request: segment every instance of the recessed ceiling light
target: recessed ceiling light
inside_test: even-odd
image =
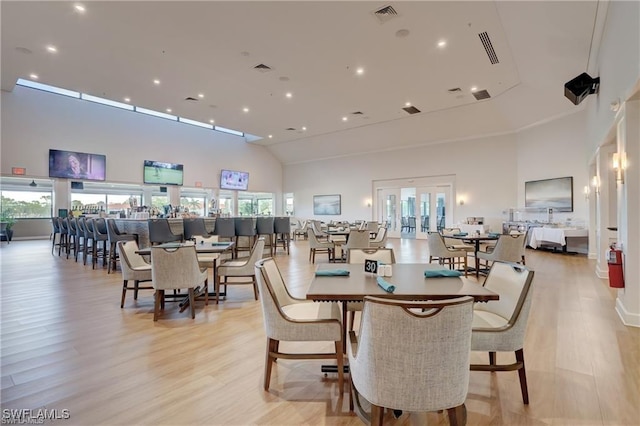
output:
[[[30,73],[30,78],[36,80],[40,77],[36,74],[32,73],[31,75]]]
[[[76,11],[83,13],[87,10],[86,9],[82,4],[75,4],[74,7]]]
[[[249,108],[245,107],[243,108],[243,112],[248,113],[249,112]]]
[[[124,101],[128,103],[132,101],[131,100],[129,97],[125,97],[124,100]]]
[[[268,138],[271,139],[273,138],[273,135],[269,134],[271,135],[268,135]]]
[[[156,79],[154,79],[153,82],[155,85],[160,85],[160,80]]]
[[[166,111],[166,112],[171,113],[172,111],[172,109],[171,108],[167,108]]]
[[[342,116],[342,121],[345,122],[348,120],[348,117],[344,116],[343,118]]]
[[[50,52],[55,53],[57,52],[57,48],[55,46],[51,45],[47,46],[46,49]]]
[[[204,98],[204,94],[201,93],[199,94],[198,95],[199,98]]]
[[[444,40],[440,40],[439,42],[438,40],[437,46],[441,48],[444,48],[446,46],[447,42]]]
[[[290,92],[288,92],[284,95],[288,98],[292,98],[292,93]]]
[[[476,86],[471,87],[471,92],[474,92],[478,90]]]
[[[308,130],[307,129],[306,126],[303,126],[302,129],[304,131]]]
[[[361,67],[356,69],[356,74],[359,75],[363,75],[364,73],[364,68]]]
[[[396,31],[395,35],[397,36],[395,37],[402,38],[407,37],[410,33],[410,31],[406,29],[401,29],[397,31]]]
[[[406,102],[405,105],[406,107],[410,107],[411,106],[411,102]]]
[[[214,119],[210,119],[209,122],[210,123],[212,124],[216,122],[215,121]]]

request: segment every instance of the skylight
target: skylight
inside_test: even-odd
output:
[[[135,107],[135,111],[140,113],[171,120],[175,121],[179,120],[177,116],[157,111],[139,107]]]
[[[179,117],[179,121],[183,123],[189,124],[209,129],[214,129],[214,126],[208,123],[205,123],[181,117]]]
[[[66,96],[76,98],[80,98],[80,92],[77,92],[61,88],[56,87],[33,81],[22,79],[18,79],[16,84],[23,86],[45,91]]]
[[[134,110],[134,106],[129,104],[118,102],[103,98],[90,95],[81,92],[81,99],[101,104],[115,107],[132,111]]]
[[[244,136],[244,132],[237,131],[232,129],[225,128],[220,126],[214,126],[214,130],[233,135],[242,137]]]

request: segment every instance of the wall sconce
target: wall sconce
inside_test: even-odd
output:
[[[590,189],[588,185],[586,186],[584,186],[583,191],[585,198],[587,201],[590,197]]]
[[[372,205],[372,201],[371,199],[367,199],[365,200],[366,206],[370,208]]]
[[[626,157],[625,153],[617,153],[617,152],[613,154],[612,164],[613,162],[613,169],[616,174],[616,181],[621,184],[624,184],[624,172],[626,168]]]
[[[594,175],[591,180],[591,186],[593,187],[596,194],[599,194],[600,184],[600,183],[599,179],[597,175]]]
[[[459,202],[458,202],[460,206],[464,205],[465,203],[465,199],[462,197],[460,197],[459,200]]]

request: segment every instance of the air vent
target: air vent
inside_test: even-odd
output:
[[[286,130],[289,131],[294,131],[297,129],[290,127],[288,128],[284,129]]]
[[[253,67],[253,68],[258,71],[263,72],[268,72],[272,70],[272,68],[264,64],[259,64]]]
[[[353,115],[363,115],[363,112],[359,111],[355,111],[355,112],[350,113]]]
[[[388,5],[374,11],[373,14],[376,18],[381,24],[385,23],[394,18],[398,16],[398,12],[390,5]]]
[[[476,100],[480,100],[487,99],[491,97],[487,90],[479,90],[472,93]]]
[[[422,112],[414,106],[410,106],[408,107],[404,107],[403,110],[409,114],[414,114]]]
[[[189,97],[185,98],[185,101],[198,101],[198,99],[192,97]]]
[[[454,94],[462,92],[462,89],[458,87],[454,88],[448,89],[448,92],[452,94]]]
[[[487,32],[483,32],[478,34],[484,47],[489,59],[491,63],[491,64],[495,64],[499,63],[499,61],[496,54],[491,41]]]

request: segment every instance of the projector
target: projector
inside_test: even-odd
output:
[[[592,78],[587,73],[583,73],[568,82],[564,86],[564,94],[573,104],[578,105],[584,100],[584,98],[591,94],[598,93],[600,81],[600,77]]]

